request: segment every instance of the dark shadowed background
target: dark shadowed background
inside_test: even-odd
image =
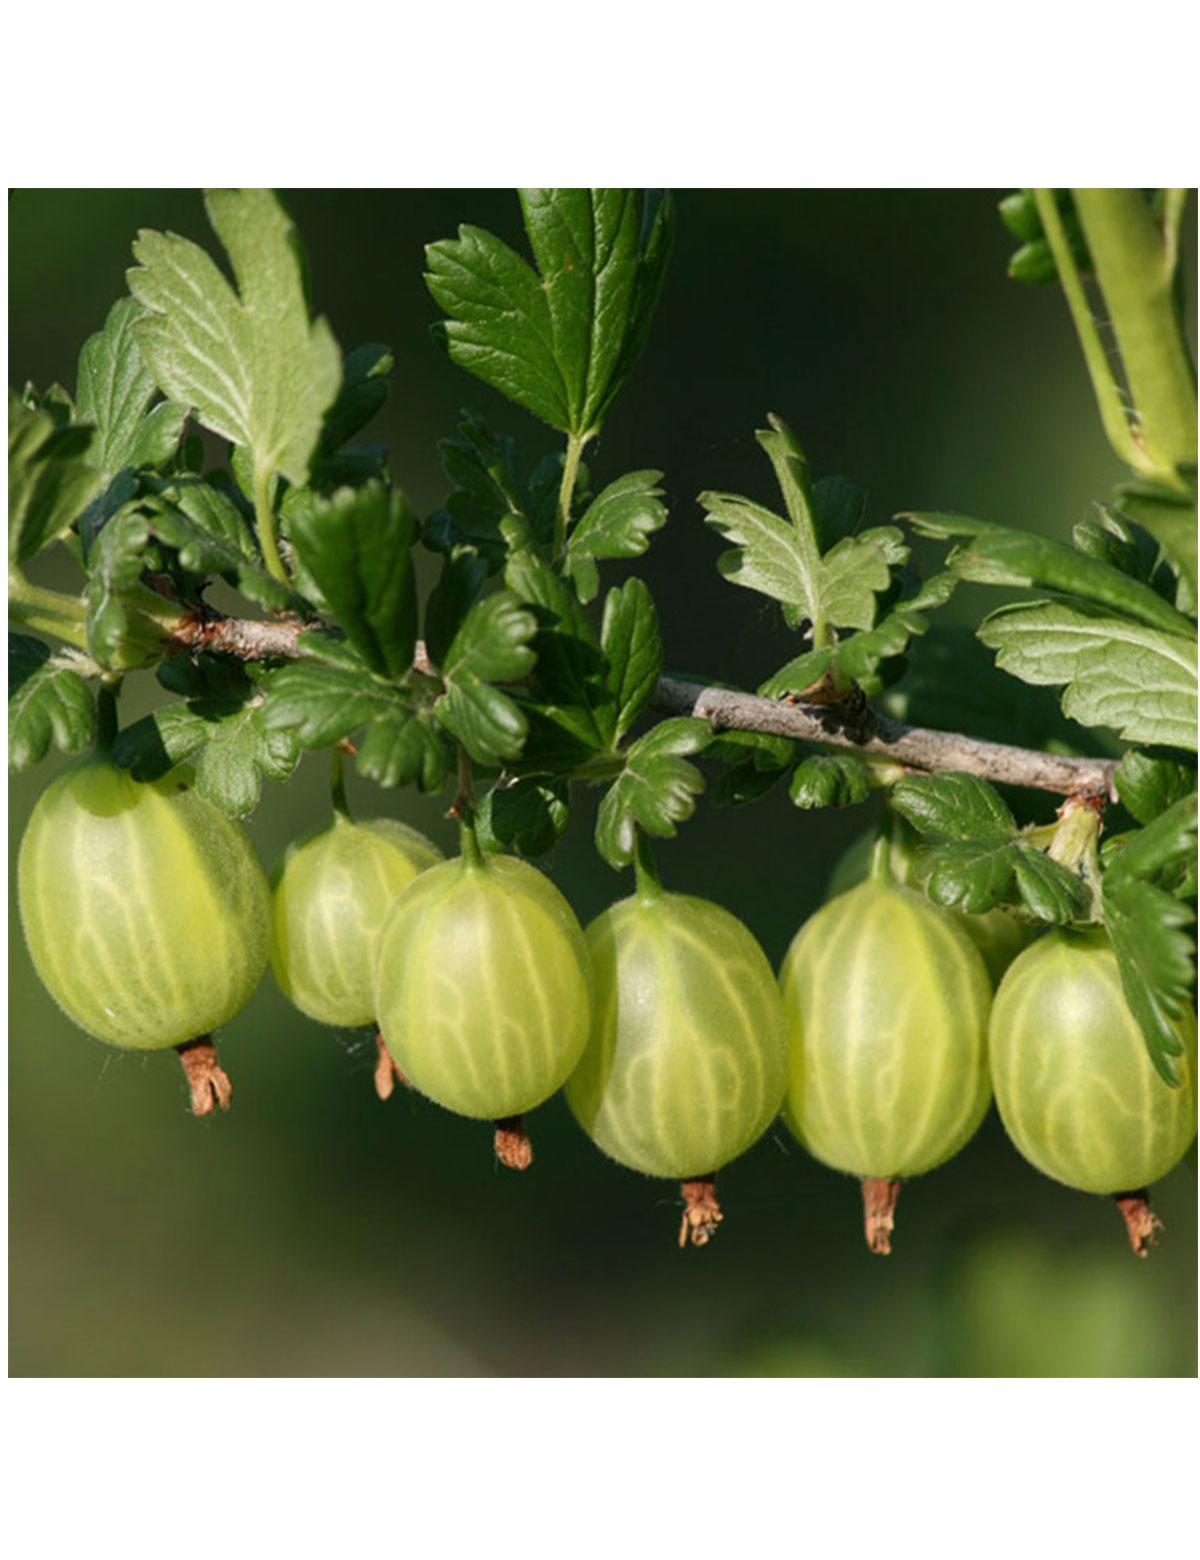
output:
[[[726,1223],[707,1249],[678,1251],[676,1190],[605,1162],[555,1099],[530,1119],[538,1160],[525,1176],[496,1168],[488,1131],[406,1094],[375,1100],[368,1040],[318,1027],[289,1009],[268,978],[221,1040],[237,1101],[221,1120],[192,1120],[175,1058],[118,1053],[82,1035],[60,1014],[31,973],[10,888],[10,1371],[15,1375],[1109,1375],[1187,1375],[1196,1372],[1196,1176],[1185,1164],[1154,1192],[1167,1231],[1147,1262],[1133,1259],[1113,1208],[1039,1177],[1009,1146],[994,1114],[960,1157],[904,1190],[892,1257],[872,1257],[863,1245],[857,1184],[813,1164],[780,1127],[720,1176]],[[769,466],[752,436],[768,412],[780,413],[803,440],[816,476],[839,471],[867,485],[874,524],[905,508],[956,509],[1062,536],[1121,475],[1102,437],[1061,294],[1018,288],[1003,275],[1013,244],[994,213],[1000,191],[682,191],[675,253],[645,355],[588,458],[596,487],[634,468],[661,468],[672,512],[642,568],[660,606],[668,666],[752,687],[797,650],[771,605],[717,577],[718,539],[703,525],[695,494],[713,486],[776,502]],[[510,191],[292,191],[286,196],[309,253],[314,302],[344,346],[386,341],[396,357],[391,400],[370,434],[390,446],[392,475],[424,514],[446,495],[435,446],[467,406],[516,437],[529,464],[556,447],[554,434],[448,363],[428,335],[436,310],[422,283],[423,245],[471,222],[522,245],[516,198]],[[15,191],[10,200],[10,383],[74,384],[77,350],[121,293],[137,228],[172,228],[217,249],[195,191]],[[817,907],[836,856],[874,820],[876,804],[839,813],[798,813],[777,794],[743,811],[701,809],[659,856],[666,886],[715,898],[745,920],[776,965],[799,924]],[[269,788],[249,828],[266,865],[326,813],[326,762],[306,757],[289,786]],[[629,888],[591,850],[594,798],[583,797],[548,869],[585,922]],[[453,850],[441,803],[350,781],[355,810],[402,817]],[[11,850],[55,763],[11,783]],[[129,678],[122,713],[133,719],[162,697],[152,677]],[[994,598],[976,589],[954,603],[966,620]]]

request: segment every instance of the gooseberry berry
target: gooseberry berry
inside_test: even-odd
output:
[[[1135,1253],[1144,1256],[1158,1226],[1148,1207],[1145,1188],[1163,1176],[1181,1159],[1196,1136],[1196,1018],[1188,1008],[1175,1026],[1185,1049],[1177,1059],[1178,1087],[1171,1088],[1154,1070],[1139,1026],[1125,998],[1115,955],[1106,933],[1098,928],[1075,930],[1059,928],[1026,950],[1012,965],[997,991],[990,1024],[991,1067],[997,1106],[1007,1132],[1020,1153],[1042,1173],[1080,1191],[1117,1196]]]
[[[685,1204],[679,1243],[706,1244],[721,1216],[713,1187],[714,1173],[754,1144],[778,1113],[787,1074],[786,1024],[781,999],[768,961],[750,931],[729,912],[705,899],[665,892],[646,879],[635,894],[608,909],[589,926],[586,934],[595,970],[595,1014],[588,1049],[566,1086],[566,1099],[579,1124],[601,1150],[622,1165],[648,1175],[681,1180]]]
[[[421,872],[443,861],[443,855],[430,840],[396,819],[377,818],[352,821],[345,811],[336,809],[331,825],[290,845],[273,872],[271,967],[280,989],[302,1013],[325,1025],[356,1027],[374,1023],[374,965],[379,929],[395,897]],[[375,1078],[377,1090],[384,1099],[392,1092],[394,1069],[383,1043]]]
[[[557,1092],[574,1067],[586,1045],[590,1019],[590,960],[582,931],[567,901],[540,870],[513,857],[481,854],[469,829],[463,828],[463,856],[426,870],[396,897],[379,932],[375,972],[375,1015],[393,1061],[413,1087],[452,1112],[497,1123],[497,1156],[515,1168],[524,1168],[532,1157],[519,1117]]]
[[[230,1082],[218,1064],[210,1035],[246,1005],[268,964],[270,893],[265,875],[243,828],[196,793],[190,768],[178,768],[152,783],[136,781],[107,755],[97,752],[71,764],[52,781],[35,806],[20,847],[18,873],[19,909],[32,962],[48,992],[76,1024],[103,1041],[132,1050],[178,1049],[190,1082],[193,1111],[199,1115],[229,1103]]]
[[[800,929],[786,956],[780,977],[790,1030],[791,1062],[783,1118],[802,1145],[820,1162],[862,1179],[867,1241],[872,1250],[887,1254],[901,1181],[934,1169],[960,1150],[979,1127],[991,1099],[985,1043],[992,988],[982,958],[957,917],[889,877],[886,839],[878,847],[870,880],[828,902]]]

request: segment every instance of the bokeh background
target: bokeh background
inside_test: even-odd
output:
[[[1193,1158],[1154,1190],[1166,1234],[1147,1262],[1134,1261],[1113,1208],[1039,1177],[1009,1146],[994,1113],[961,1156],[905,1189],[890,1260],[865,1250],[856,1183],[815,1165],[779,1127],[720,1177],[726,1221],[709,1248],[678,1251],[676,1191],[602,1160],[555,1099],[531,1118],[538,1161],[520,1177],[494,1166],[489,1132],[402,1092],[382,1106],[371,1089],[371,1037],[322,1029],[290,1010],[268,978],[221,1040],[237,1103],[217,1121],[191,1119],[174,1057],[118,1054],[75,1031],[36,982],[21,940],[10,859],[10,1372],[15,1375],[899,1375],[1194,1375],[1196,1367],[1196,1184]],[[840,471],[867,485],[874,523],[904,508],[952,508],[1062,536],[1122,474],[1103,441],[1061,295],[1015,287],[1003,275],[1012,244],[994,212],[1001,191],[680,191],[677,245],[646,353],[588,459],[596,487],[635,467],[663,469],[672,513],[643,567],[659,603],[669,666],[752,687],[796,650],[771,605],[722,583],[694,495],[715,486],[775,501],[769,467],[752,436],[768,411],[782,414],[802,438],[817,476]],[[314,301],[346,350],[368,339],[391,344],[396,361],[391,400],[370,433],[390,447],[392,474],[423,514],[446,495],[435,446],[468,407],[515,436],[530,463],[555,447],[553,434],[445,361],[428,334],[436,311],[422,283],[422,246],[472,222],[522,244],[517,203],[510,190],[288,191],[309,255]],[[77,349],[121,293],[137,228],[171,228],[215,247],[196,191],[15,191],[10,198],[10,383],[74,384]],[[749,924],[776,965],[798,926],[818,906],[837,855],[875,821],[875,803],[838,813],[798,814],[781,792],[746,810],[701,809],[659,856],[667,886],[717,899]],[[628,889],[590,847],[595,798],[584,796],[547,867],[585,922]],[[309,756],[286,787],[271,787],[249,828],[265,863],[326,814],[326,760]],[[355,810],[404,818],[453,850],[441,803],[350,781]],[[52,771],[52,762],[10,784],[10,852]],[[163,697],[151,676],[129,678],[122,713],[133,719]],[[953,606],[965,622],[995,598],[975,589]]]

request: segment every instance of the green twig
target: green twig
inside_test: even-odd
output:
[[[1045,235],[1051,249],[1088,369],[1105,434],[1118,457],[1140,474],[1150,477],[1160,476],[1158,468],[1134,438],[1122,397],[1121,388],[1113,372],[1090,307],[1052,190],[1036,188],[1033,193]]]
[[[82,650],[87,650],[86,607],[81,599],[69,597],[58,592],[33,585],[17,567],[9,566],[9,610],[12,617],[37,631],[51,635]]]
[[[641,898],[653,898],[661,895],[662,890],[650,840],[643,829],[637,826],[635,834],[635,849],[634,860],[637,896]]]
[[[1136,438],[1158,479],[1179,487],[1178,467],[1194,465],[1197,457],[1197,402],[1195,373],[1181,329],[1173,296],[1174,262],[1150,208],[1139,189],[1080,189],[1072,192],[1117,342],[1136,417]]]
[[[255,465],[253,478],[255,518],[257,534],[266,569],[271,576],[285,584],[290,584],[289,577],[279,552],[276,538],[275,519],[271,499],[271,472]]]

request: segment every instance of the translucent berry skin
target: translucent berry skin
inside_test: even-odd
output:
[[[72,764],[53,780],[35,806],[21,844],[18,867],[19,910],[31,959],[48,992],[78,1026],[111,1045],[138,1050],[167,1049],[208,1034],[234,1017],[247,1003],[267,967],[271,891],[245,830],[194,792],[192,771],[180,767],[154,783],[140,783],[99,753]]]
[[[1024,952],[1011,966],[995,996],[989,1039],[996,1102],[1006,1130],[1020,1153],[1042,1173],[1078,1190],[1104,1195],[1139,1190],[1161,1178],[1181,1159],[1196,1136],[1197,1019],[1189,1008],[1176,1027],[1186,1050],[1176,1061],[1180,1085],[1173,1089],[1160,1078],[1149,1058],[1141,1031],[1123,995],[1115,954],[1104,931],[1055,929]]]
[[[444,860],[441,852],[421,834],[395,819],[352,820],[338,812],[331,826],[291,845],[271,875],[273,895],[271,969],[281,990],[300,1011],[322,1024],[351,1027],[374,1022],[374,964],[379,931],[395,897],[422,872]]]
[[[425,871],[396,898],[381,928],[376,958],[375,1015],[388,1049],[398,1068],[416,1089],[449,1110],[476,1119],[496,1120],[526,1112],[556,1093],[575,1066],[587,1041],[591,1006],[591,968],[582,930],[567,901],[538,869],[513,857],[489,856],[479,860],[455,859]]]
[[[598,917],[586,931],[596,977],[595,1017],[587,1052],[566,1086],[566,1099],[579,1124],[601,1150],[622,1165],[651,1176],[684,1180],[714,1172],[752,1146],[779,1112],[787,1073],[787,1037],[783,1007],[770,965],[750,930],[723,908],[696,897],[659,892],[625,899]]]
[[[830,901],[805,924],[790,947],[780,974],[791,1038],[791,1067],[783,1118],[802,1145],[822,1163],[859,1177],[884,1180],[907,1178],[935,1168],[960,1150],[980,1126],[991,1096],[985,1044],[992,987],[984,961],[957,918],[914,891],[890,882],[869,881]]]

